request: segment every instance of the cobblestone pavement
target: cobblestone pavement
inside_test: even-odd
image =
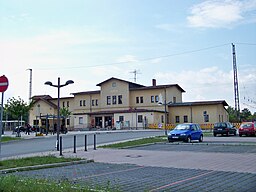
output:
[[[98,186],[109,188],[112,190],[129,191],[134,191],[138,192],[143,191],[182,191],[186,192],[203,191],[213,191],[254,192],[256,187],[256,174],[231,172],[216,171],[212,170],[189,169],[167,168],[157,167],[141,166],[129,164],[89,163],[88,163],[86,164],[82,164],[63,167],[45,169],[41,170],[20,172],[15,174],[24,176],[44,178],[47,178],[51,180],[64,180],[93,187]]]
[[[94,150],[91,148],[86,152],[81,149],[74,153],[70,150],[63,153],[64,157],[79,157],[89,159],[94,159],[95,163],[80,164],[37,170],[12,173],[19,175],[31,177],[46,178],[52,180],[63,180],[87,186],[96,187],[105,187],[112,191],[139,192],[168,191],[195,192],[199,191],[226,192],[252,192],[256,191],[256,145],[246,144],[227,144],[213,143],[209,144],[205,143],[195,143],[191,144],[183,143],[157,143],[159,144],[148,145],[126,149],[100,149]]]

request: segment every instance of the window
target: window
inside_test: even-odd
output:
[[[143,121],[143,116],[142,115],[138,115],[138,123],[142,123]]]
[[[107,96],[107,105],[111,105],[111,97],[109,96]]]
[[[164,115],[162,115],[161,118],[161,122],[164,123]]]
[[[112,104],[115,105],[116,103],[116,96],[112,96]]]
[[[82,100],[80,100],[80,106],[82,106]]]
[[[63,100],[63,109],[65,106],[65,102]]]
[[[175,121],[176,123],[180,123],[180,119],[179,116],[175,116]]]
[[[98,100],[96,98],[95,103],[95,105],[98,106]]]
[[[154,96],[151,96],[151,103],[154,103]]]
[[[112,85],[112,87],[116,87],[116,82],[113,82]]]
[[[118,95],[118,104],[122,104],[122,95]]]
[[[94,100],[92,100],[92,106],[94,106]]]
[[[70,119],[67,119],[67,125],[70,125]]]
[[[69,101],[67,101],[67,107],[69,107]]]
[[[139,97],[136,97],[136,103],[139,103]]]
[[[86,106],[86,100],[83,100],[83,106]]]
[[[204,115],[204,122],[209,122],[209,115],[207,114],[208,115]]]
[[[159,96],[157,94],[155,97],[155,102],[158,103],[159,101]]]
[[[176,97],[173,97],[173,103],[176,103]]]
[[[79,124],[83,124],[83,117],[79,117]]]
[[[122,122],[124,121],[124,116],[119,116],[119,121]]]
[[[188,121],[188,116],[186,114],[184,117],[184,123],[187,123]]]
[[[143,97],[141,95],[140,99],[140,103],[143,103]]]

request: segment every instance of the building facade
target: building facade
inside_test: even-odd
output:
[[[116,78],[113,77],[97,84],[101,89],[94,91],[89,91],[72,93],[73,97],[68,97],[60,98],[60,108],[66,108],[70,112],[70,116],[61,116],[61,124],[70,129],[75,129],[75,130],[96,128],[113,129],[138,128],[143,128],[152,127],[152,125],[157,125],[157,127],[168,127],[169,124],[173,124],[186,122],[207,123],[213,123],[217,121],[228,121],[228,115],[225,107],[228,104],[224,101],[186,102],[182,102],[182,95],[185,91],[177,84],[157,85],[154,78],[151,86],[146,86]],[[53,98],[48,95],[33,96],[33,106],[30,112],[30,124],[45,127],[51,129],[57,120],[57,98]]]

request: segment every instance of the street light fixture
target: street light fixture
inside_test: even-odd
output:
[[[48,85],[53,87],[57,87],[58,89],[58,96],[57,103],[58,101],[57,108],[57,140],[56,142],[58,152],[59,150],[59,141],[60,125],[60,88],[66,86],[70,84],[73,84],[74,82],[75,81],[71,80],[66,81],[66,83],[61,85],[60,82],[60,77],[58,77],[58,83],[57,85],[53,85],[52,82],[48,81],[43,84]]]

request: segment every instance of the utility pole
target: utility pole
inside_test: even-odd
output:
[[[235,104],[235,112],[236,110],[238,120],[240,121],[240,112],[239,97],[238,79],[237,71],[236,58],[235,46],[232,42],[232,48],[233,62],[233,66],[234,82],[234,88]]]
[[[32,96],[32,69],[26,69],[30,71],[30,75],[29,84],[29,104],[31,102]]]

